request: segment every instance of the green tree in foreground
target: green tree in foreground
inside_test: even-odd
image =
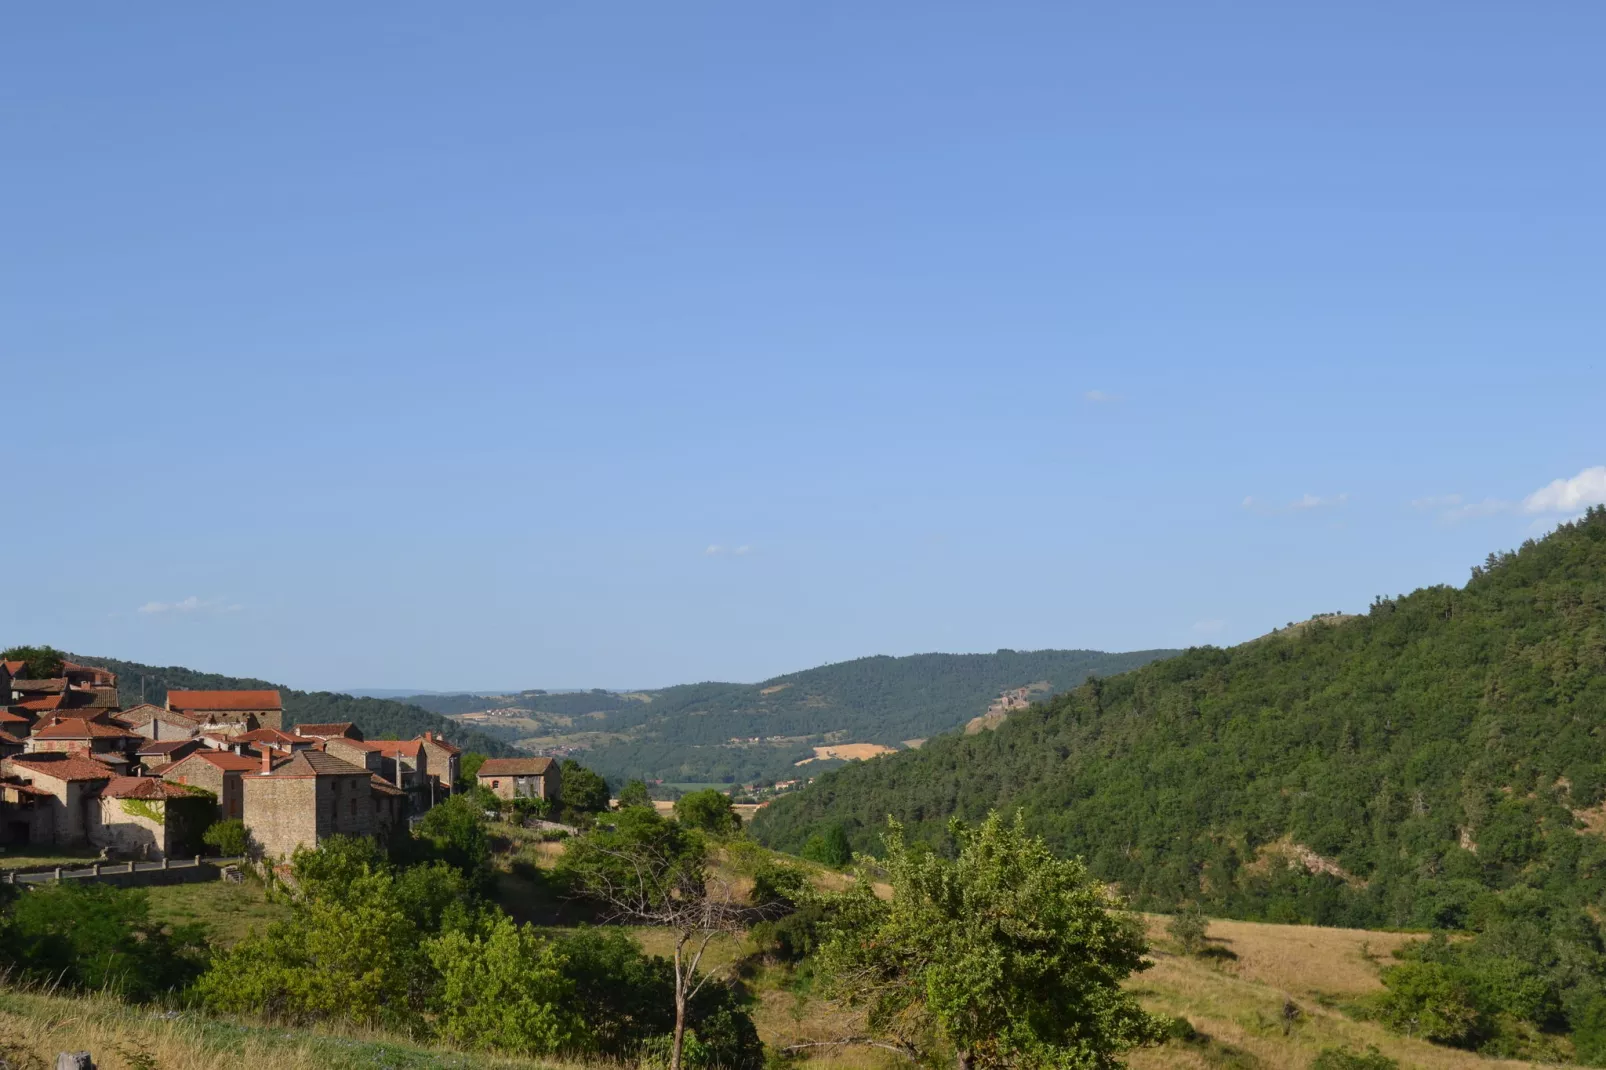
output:
[[[216,821],[208,827],[202,838],[202,842],[216,850],[220,856],[227,858],[246,855],[248,846],[248,835],[242,820],[237,818]]]
[[[24,662],[26,677],[34,680],[55,678],[61,675],[65,659],[62,652],[47,645],[41,646],[18,646],[7,649],[0,654],[0,660]]]
[[[618,798],[618,805],[621,810],[630,807],[653,807],[653,801],[645,781],[638,779],[633,779],[626,783],[620,791]]]
[[[610,795],[606,781],[599,775],[572,759],[567,759],[561,764],[560,801],[565,809],[577,813],[605,813],[609,809]]]
[[[433,1002],[437,1015],[435,1026],[440,1035],[455,1044],[532,1056],[551,1055],[577,1047],[585,1033],[574,999],[574,983],[564,976],[563,960],[556,947],[536,934],[534,929],[501,916],[482,937],[459,930],[445,932],[427,945],[428,957],[439,977]]]
[[[674,802],[674,812],[678,821],[685,826],[718,836],[733,835],[741,830],[741,820],[734,810],[729,796],[711,787],[684,795]]]
[[[459,765],[458,790],[463,791],[472,791],[477,785],[477,772],[487,759],[487,754],[473,751],[467,751],[460,756]]]
[[[1006,823],[995,811],[976,828],[950,825],[960,851],[953,861],[905,844],[901,826],[889,820],[883,878],[893,887],[890,903],[876,897],[868,871],[839,899],[814,971],[827,995],[866,1010],[874,1040],[927,1062],[941,1050],[951,1051],[960,1070],[1120,1067],[1119,1052],[1162,1040],[1168,1020],[1148,1014],[1119,986],[1129,975],[1147,967],[1143,930],[1135,918],[1122,912],[1080,861],[1055,859],[1041,839],[1027,835],[1020,817]]]

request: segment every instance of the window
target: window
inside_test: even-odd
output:
[[[357,802],[356,798],[351,798],[349,805],[349,813],[354,817],[357,811]]]
[[[499,780],[493,780],[491,783],[491,787],[494,789],[500,786]]]

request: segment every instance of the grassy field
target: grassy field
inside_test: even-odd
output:
[[[263,884],[249,878],[243,884],[231,884],[221,881],[151,887],[146,889],[153,918],[172,925],[200,922],[206,925],[210,941],[230,947],[255,930],[261,932],[270,922],[289,917],[288,906],[268,900]]]
[[[1499,1070],[1539,1064],[1494,1060],[1401,1037],[1352,1014],[1357,1004],[1381,988],[1377,975],[1396,949],[1419,935],[1222,921],[1210,922],[1210,948],[1204,956],[1182,956],[1167,937],[1164,917],[1148,917],[1154,967],[1133,977],[1130,986],[1148,1009],[1188,1019],[1198,1036],[1133,1053],[1127,1058],[1133,1070],[1305,1070],[1324,1048],[1377,1049],[1406,1068]],[[142,1065],[116,1052],[148,1050],[163,1070],[271,1064],[282,1070],[318,1067],[529,1067],[541,1064],[415,1047],[363,1034],[330,1034],[242,1025],[185,1015],[171,1020],[106,1001],[0,991],[0,1060],[7,1042],[52,1058],[56,1051],[85,1047],[109,1070]],[[808,987],[785,968],[763,964],[745,939],[716,940],[705,962],[740,978],[752,997],[752,1012],[762,1039],[773,1048],[842,1037],[859,1031],[850,1014],[808,996]],[[521,829],[497,828],[503,872],[499,900],[516,917],[556,929],[587,921],[584,912],[557,896],[547,877],[563,846],[541,842]],[[286,907],[267,901],[262,885],[210,883],[149,889],[154,914],[166,921],[203,921],[220,942],[230,943],[284,915]],[[908,1066],[895,1056],[869,1049],[823,1049],[803,1061],[808,1070],[891,1070]],[[632,929],[633,936],[650,953],[670,955],[674,937],[662,930]],[[821,886],[842,887],[846,877],[812,866]]]
[[[99,849],[87,847],[69,848],[40,845],[25,845],[8,850],[0,849],[0,870],[59,865],[65,867],[79,867],[102,857]]]

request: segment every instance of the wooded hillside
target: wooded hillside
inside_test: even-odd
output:
[[[991,808],[1023,808],[1032,827],[1147,907],[1197,900],[1216,913],[1325,923],[1460,926],[1488,893],[1529,888],[1549,902],[1580,904],[1606,891],[1606,813],[1606,509],[1599,509],[1514,553],[1492,555],[1463,589],[1439,586],[1376,601],[1365,616],[1336,626],[1317,624],[1229,649],[1203,648],[1082,687],[1013,717],[995,732],[932,739],[922,749],[843,768],[760,812],[753,830],[767,844],[795,850],[814,832],[841,822],[857,848],[869,850],[889,813],[910,824],[912,833],[941,845],[950,816],[978,819]]]

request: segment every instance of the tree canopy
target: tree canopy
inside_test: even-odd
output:
[[[995,812],[974,829],[955,824],[951,833],[958,849],[952,861],[907,842],[895,821],[884,836],[883,878],[892,888],[890,900],[876,896],[874,873],[866,872],[840,899],[814,970],[825,993],[864,1008],[871,1033],[924,1060],[941,1048],[952,1052],[960,1069],[1119,1067],[1120,1052],[1162,1038],[1168,1021],[1145,1013],[1120,984],[1147,965],[1141,922],[1122,912],[1080,862],[1059,859],[1018,820],[1007,822]]]

